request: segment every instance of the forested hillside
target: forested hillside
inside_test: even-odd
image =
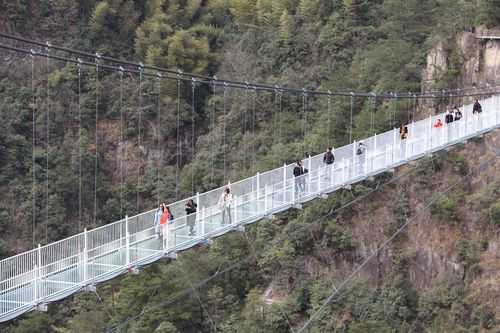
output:
[[[341,146],[348,142],[350,109],[354,110],[354,140],[397,126],[411,115],[418,118],[414,104],[401,100],[310,97],[305,105],[303,96],[218,88],[198,85],[193,96],[192,84],[158,80],[116,73],[83,69],[79,91],[76,65],[54,61],[48,66],[43,58],[24,58],[2,50],[0,68],[0,192],[0,253],[3,257],[74,234],[86,227],[95,227],[156,206],[158,198],[168,202],[274,167],[332,145]],[[456,44],[456,35],[480,25],[494,28],[500,24],[500,0],[203,0],[0,1],[0,30],[34,39],[132,61],[221,78],[334,91],[395,92],[420,91],[428,51],[440,42],[450,55],[447,68],[429,84],[437,89],[462,87],[460,69],[464,59]],[[372,221],[385,236],[415,212],[414,208],[425,203],[432,190],[447,185],[440,182],[443,176],[458,177],[465,175],[472,154],[461,152],[422,162],[416,183],[410,175],[377,198],[338,212],[331,211],[368,191],[391,175],[337,194],[302,211],[289,212],[274,221],[255,225],[245,234],[231,234],[208,246],[183,253],[177,262],[153,264],[138,276],[128,276],[97,288],[99,295],[81,294],[49,309],[48,313],[34,313],[3,328],[8,332],[95,332],[111,330],[118,332],[289,332],[316,310],[336,282],[349,273],[382,238],[357,240],[363,225],[357,209],[376,210],[379,203],[385,211],[374,213]],[[481,259],[489,244],[482,232],[496,233],[499,213],[496,182],[487,186],[466,186],[435,206],[425,221],[441,225],[433,230],[437,233],[455,233],[448,249],[462,270],[425,279],[412,265],[413,254],[405,247],[412,242],[402,237],[366,276],[335,300],[311,332],[396,332],[494,331],[498,309],[472,288],[481,274]],[[32,161],[31,117],[33,108],[38,111],[35,157]],[[470,218],[456,208],[466,203],[480,212]],[[224,269],[229,269],[193,292],[188,289]],[[48,107],[51,111],[48,159],[45,114]],[[95,137],[99,140],[98,170],[94,170]],[[32,208],[32,174],[36,182],[36,208]],[[45,196],[46,162],[49,167],[49,197]],[[126,176],[121,182],[118,161],[125,162]],[[83,130],[78,129],[78,107],[82,112]],[[80,178],[77,158],[82,155],[83,171]],[[433,106],[439,108],[450,101],[442,100]],[[157,121],[157,109],[161,109],[163,121]],[[34,104],[31,87],[37,92]]]

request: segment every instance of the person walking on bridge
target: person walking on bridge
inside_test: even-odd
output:
[[[223,192],[220,198],[219,199],[218,205],[221,210],[222,218],[222,225],[224,225],[226,220],[226,214],[227,214],[229,222],[229,224],[232,224],[232,221],[231,208],[233,200],[233,196],[229,187],[226,187]]]
[[[458,120],[462,119],[463,116],[460,110],[457,106],[455,106],[454,111],[454,121],[458,121]]]
[[[332,176],[333,169],[333,165],[335,160],[335,158],[332,147],[328,147],[323,157],[323,162],[325,166],[325,173],[327,180],[330,180]]]
[[[407,139],[408,135],[408,126],[403,124],[402,123],[399,130],[401,142],[402,141],[406,139]]]
[[[476,99],[476,100],[473,106],[473,114],[480,114],[482,111],[482,107],[480,103],[478,102],[480,101]]]
[[[195,227],[196,222],[196,218],[197,204],[191,199],[190,199],[186,202],[185,206],[185,210],[186,214],[187,224],[189,227],[189,236],[191,236],[195,235],[194,227]]]
[[[437,129],[438,128],[442,128],[443,126],[443,124],[440,118],[438,118],[433,126],[433,127]]]
[[[446,112],[445,119],[445,123],[448,125],[454,121],[454,116],[452,112],[448,109]]]
[[[155,213],[154,218],[154,222],[155,234],[158,235],[159,235],[160,229],[160,221],[163,214],[164,210],[163,204],[160,204]]]
[[[171,212],[169,207],[164,203],[163,202],[162,207],[163,212],[160,218],[160,225],[162,232],[163,237],[168,237],[168,224],[174,223],[173,222],[174,218],[172,213]]]
[[[295,194],[299,194],[305,191],[305,175],[307,172],[305,168],[303,166],[301,160],[296,160],[296,165],[293,170],[293,173],[295,181]]]
[[[358,161],[359,173],[362,174],[364,173],[364,169],[366,154],[366,147],[364,143],[362,142],[360,142],[356,151],[357,159]]]

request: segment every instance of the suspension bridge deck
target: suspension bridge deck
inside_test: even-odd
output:
[[[30,251],[0,261],[0,321],[7,321],[47,303],[61,299],[87,287],[111,279],[136,267],[150,263],[196,245],[272,215],[378,174],[382,173],[409,162],[498,128],[500,124],[500,95],[483,100],[483,113],[473,115],[471,105],[462,107],[463,119],[437,129],[433,125],[437,118],[444,119],[442,114],[411,123],[408,127],[410,136],[405,140],[400,140],[398,128],[363,140],[367,150],[362,156],[357,154],[358,142],[334,150],[336,163],[332,165],[323,165],[322,154],[304,160],[309,173],[297,178],[293,177],[293,165],[287,165],[240,181],[230,185],[235,200],[224,218],[217,201],[226,186],[171,204],[174,216],[181,216],[161,230],[154,223],[155,210],[150,211],[112,223]],[[189,216],[183,216],[184,206],[188,199],[196,200],[199,208],[198,212]]]

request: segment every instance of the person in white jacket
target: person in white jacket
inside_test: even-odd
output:
[[[226,213],[228,216],[229,224],[232,224],[231,206],[233,200],[233,196],[229,187],[225,188],[220,198],[219,199],[218,205],[221,210],[222,216],[222,224],[225,224],[225,219]]]

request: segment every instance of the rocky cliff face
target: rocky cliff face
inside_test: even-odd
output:
[[[471,141],[439,156],[434,156],[434,162],[418,162],[439,164],[439,171],[430,175],[425,170],[428,166],[409,165],[401,168],[396,172],[395,178],[412,171],[412,174],[377,194],[373,200],[367,200],[356,207],[356,213],[351,221],[353,237],[357,243],[357,256],[367,258],[387,239],[391,225],[396,218],[394,203],[403,195],[407,197],[408,206],[407,219],[413,220],[396,248],[392,245],[384,251],[360,274],[368,280],[377,281],[382,273],[391,265],[394,252],[399,250],[404,252],[410,263],[410,280],[415,287],[420,290],[428,289],[448,276],[453,275],[466,279],[480,290],[472,297],[479,303],[496,303],[488,301],[492,294],[480,288],[484,287],[500,297],[500,288],[494,286],[500,279],[500,234],[491,214],[491,203],[498,202],[500,197],[498,191],[500,179],[500,132],[494,132]],[[439,204],[427,207],[432,197],[443,191],[451,184],[458,181],[459,185],[443,197],[446,201],[450,201],[448,208]],[[473,245],[476,264],[473,275],[470,271],[470,263],[464,260],[461,245],[464,241]],[[500,314],[500,303],[494,306]]]
[[[436,83],[443,79],[443,77],[447,71],[455,71],[455,80],[454,84],[458,87],[478,87],[497,84],[500,60],[500,31],[479,28],[472,32],[464,32],[451,39],[438,41],[428,54],[427,59],[427,64],[422,76],[423,80],[422,91],[427,91],[433,89]],[[496,39],[486,37],[496,37]]]

